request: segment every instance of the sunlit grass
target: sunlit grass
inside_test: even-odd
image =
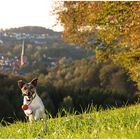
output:
[[[41,121],[32,123],[27,123],[17,122],[8,126],[4,127],[0,126],[0,138],[140,138],[140,105],[136,105],[134,106],[117,109],[112,109],[104,111],[95,112],[93,108],[92,113],[87,114],[83,112],[83,114],[79,115],[69,115],[68,113],[66,117],[61,117],[61,115],[58,115],[58,118],[52,119],[54,118],[47,119],[46,122],[47,129],[44,133],[42,130],[42,123]]]

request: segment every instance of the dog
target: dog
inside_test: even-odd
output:
[[[23,105],[27,105],[29,107],[25,110],[24,111],[25,115],[27,116],[30,122],[34,121],[35,119],[35,121],[40,120],[40,119],[45,120],[46,118],[45,108],[43,103],[40,97],[38,96],[36,88],[37,84],[37,80],[39,79],[35,78],[31,81],[32,82],[26,83],[21,80],[18,81],[18,85],[21,90],[23,98]]]

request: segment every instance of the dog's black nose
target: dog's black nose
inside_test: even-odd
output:
[[[32,93],[30,92],[28,92],[28,97],[31,98],[32,97]]]

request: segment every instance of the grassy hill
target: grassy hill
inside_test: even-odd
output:
[[[0,126],[0,138],[140,138],[140,104],[138,105],[133,106],[117,109],[111,109],[109,110],[96,112],[94,109],[91,109],[91,113],[88,114],[84,113],[81,115],[69,115],[68,113],[66,117],[61,117],[58,115],[59,117],[55,119],[51,118],[46,121],[47,127],[47,128],[46,132],[42,132],[42,122],[40,121],[32,123],[27,123],[17,122],[8,126],[4,127]]]

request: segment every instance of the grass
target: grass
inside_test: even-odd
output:
[[[38,138],[36,139],[43,138],[74,138],[140,138],[140,105],[137,105],[133,106],[116,109],[112,109],[104,111],[97,112],[93,110],[91,111],[93,112],[88,114],[84,113],[80,115],[69,115],[68,113],[66,117],[51,118],[46,120],[47,129],[45,133],[42,130],[42,122],[40,121],[32,123],[28,123],[18,122],[15,123],[5,127],[1,126],[0,129],[0,138]]]

